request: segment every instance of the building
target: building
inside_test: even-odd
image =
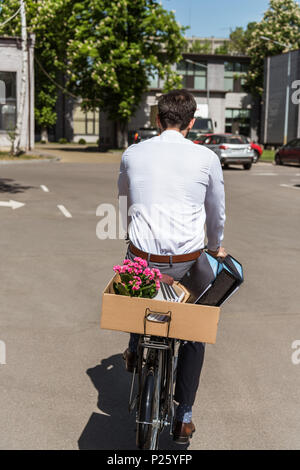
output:
[[[20,98],[22,67],[22,59],[21,38],[13,37],[0,37],[0,150],[9,150],[12,145],[13,134],[16,126],[17,111]],[[28,150],[34,148],[34,37],[33,35],[28,38],[28,76],[26,82],[27,87],[26,92],[24,112],[22,122],[20,148],[24,150]]]
[[[291,52],[265,58],[264,71],[264,90],[262,116],[262,125],[261,140],[264,145],[277,146],[284,144],[285,128],[287,128],[287,133],[286,138],[287,142],[300,137],[300,95],[299,91],[300,85],[300,50],[296,50]],[[290,76],[288,79],[288,70],[289,54],[290,56]],[[287,87],[289,87],[289,99],[287,104]]]
[[[184,53],[182,61],[173,67],[182,77],[182,86],[192,92],[198,104],[208,104],[209,116],[214,122],[214,131],[218,133],[239,133],[249,137],[254,141],[258,140],[259,117],[260,113],[259,104],[252,96],[243,90],[243,85],[250,61],[248,57],[242,56]],[[155,127],[155,118],[157,101],[162,92],[163,81],[157,76],[151,80],[149,91],[144,94],[141,104],[129,123],[128,128],[129,132],[141,128]],[[115,146],[113,125],[108,121],[105,113],[100,113],[100,143],[105,146]]]
[[[187,47],[189,51],[194,46],[196,45],[201,47],[204,49],[206,49],[205,52],[211,54],[215,54],[217,50],[225,45],[230,42],[230,38],[216,38],[213,36],[207,38],[199,37],[192,36],[191,38],[186,38],[188,45]]]
[[[56,124],[49,132],[48,136],[50,141],[58,141],[62,138],[67,139],[67,141],[76,143],[83,139],[87,143],[96,143],[99,138],[99,109],[92,111],[84,111],[78,103],[67,95],[59,91],[56,105],[57,119]],[[41,136],[38,132],[36,135],[36,140],[40,140]]]

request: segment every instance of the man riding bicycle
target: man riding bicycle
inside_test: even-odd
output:
[[[207,246],[209,253],[216,257],[226,257],[225,250],[221,247],[225,220],[225,200],[223,176],[221,165],[217,155],[206,147],[195,144],[185,138],[194,124],[194,116],[197,106],[194,98],[187,90],[174,90],[159,97],[157,123],[161,131],[160,135],[131,146],[123,154],[120,169],[119,182],[119,196],[128,196],[130,221],[128,232],[130,242],[126,258],[133,259],[137,256],[147,260],[151,268],[155,267],[177,280],[182,278],[201,254],[205,245],[205,225],[206,223]],[[178,403],[173,434],[174,441],[181,444],[187,444],[195,429],[192,419],[192,409],[197,391],[204,358],[205,343],[189,342],[182,342],[179,350],[176,385],[174,399]],[[128,372],[133,370],[136,364],[137,348],[139,335],[131,334],[128,348],[123,354]]]

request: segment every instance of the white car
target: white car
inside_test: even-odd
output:
[[[224,168],[226,168],[231,164],[242,164],[245,170],[250,170],[255,159],[255,155],[254,151],[249,143],[245,143],[244,136],[241,136],[233,134],[212,134],[206,138],[203,142],[203,144],[215,152],[218,156]]]

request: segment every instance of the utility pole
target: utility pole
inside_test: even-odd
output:
[[[26,19],[25,0],[20,0],[21,31],[22,43],[22,64],[21,83],[20,88],[19,101],[17,98],[17,121],[15,131],[15,136],[14,140],[13,151],[14,155],[18,155],[20,152],[20,145],[22,125],[24,117],[25,100],[26,96],[27,80],[28,59],[27,48],[27,28]]]

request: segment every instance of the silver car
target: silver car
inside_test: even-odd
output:
[[[231,164],[242,164],[245,170],[250,170],[255,157],[254,152],[249,143],[245,143],[245,140],[243,136],[236,135],[232,134],[212,134],[204,140],[203,144],[209,148],[217,154],[224,168],[226,168]]]

